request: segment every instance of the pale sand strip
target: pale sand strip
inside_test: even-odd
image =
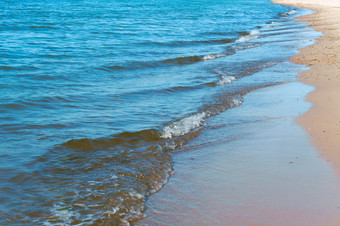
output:
[[[272,0],[274,3],[279,4],[291,5],[304,7],[307,8],[309,8],[305,5],[316,5],[316,7],[323,6],[340,7],[340,1],[338,0]]]
[[[292,5],[307,8],[316,11],[317,13],[299,18],[311,25],[314,29],[321,32],[326,35],[319,38],[317,43],[311,46],[302,49],[301,53],[291,59],[292,62],[307,65],[312,69],[301,74],[300,79],[305,83],[313,86],[317,89],[308,95],[307,100],[313,104],[312,109],[301,116],[298,120],[309,132],[316,147],[320,150],[321,154],[326,160],[331,162],[340,177],[340,0],[273,0],[274,3]]]

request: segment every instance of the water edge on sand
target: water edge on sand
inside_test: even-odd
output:
[[[147,200],[146,218],[136,225],[209,225],[213,224],[246,225],[333,225],[340,214],[340,198],[338,182],[331,167],[318,153],[311,143],[306,132],[296,123],[295,118],[310,107],[310,104],[304,101],[306,94],[311,91],[312,87],[296,82],[289,83],[258,90],[246,95],[244,104],[209,121],[209,125],[213,127],[219,121],[225,121],[224,126],[205,131],[185,147],[190,150],[179,153],[175,157],[175,174],[164,189]],[[239,118],[239,122],[233,122],[235,115]],[[226,141],[226,137],[235,137]],[[210,139],[212,143],[204,143]]]

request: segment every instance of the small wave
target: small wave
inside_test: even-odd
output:
[[[203,61],[204,56],[188,56],[184,57],[181,57],[157,61],[143,62],[132,62],[128,63],[126,66],[104,66],[96,69],[107,71],[128,70],[141,69],[148,68],[165,67],[175,65],[186,65],[193,64],[198,62]]]
[[[262,43],[246,43],[246,42],[242,45],[236,45],[233,47],[235,51],[240,51],[244,50],[258,47],[262,45]]]
[[[203,56],[202,60],[204,61],[213,60],[217,58],[220,58],[226,56],[225,54],[209,54],[204,56]]]
[[[232,96],[226,95],[224,95],[216,96],[216,103],[203,107],[204,112],[208,112],[210,116],[214,116],[226,111],[227,110],[235,107],[243,103],[243,99],[242,95],[246,94],[248,91],[243,92],[245,93],[236,94]]]
[[[172,87],[165,90],[159,91],[157,92],[162,93],[167,93],[180,92],[193,90],[201,88],[198,86],[199,87],[191,86],[175,86],[177,87]]]
[[[201,57],[199,56],[189,56],[187,57],[179,57],[177,58],[164,60],[159,62],[160,65],[169,65],[174,64],[183,65],[195,63],[201,61]]]
[[[285,12],[279,15],[282,17],[286,17],[290,15],[295,14],[297,11],[294,9],[287,12]]]
[[[237,42],[246,42],[251,40],[256,39],[260,36],[257,36],[261,33],[260,32],[259,30],[251,30],[249,34],[244,36],[239,37],[236,41]]]
[[[111,71],[121,70],[125,70],[129,69],[123,66],[120,66],[116,65],[114,66],[106,66],[98,68],[96,69],[107,71]]]
[[[4,109],[17,110],[21,110],[25,108],[26,107],[20,104],[10,103],[8,104],[2,104],[0,105],[0,109]]]
[[[47,58],[53,58],[51,59],[56,58],[58,59],[59,57],[59,59],[72,57],[72,56],[65,54],[58,55],[52,54],[48,54],[44,55],[40,55],[40,57]]]
[[[26,70],[30,70],[39,69],[39,68],[31,66],[15,67],[4,66],[0,66],[0,70],[10,71],[12,70],[19,71]]]
[[[243,99],[241,95],[236,95],[234,96],[224,96],[220,98],[217,103],[210,105],[208,104],[201,113],[198,113],[184,118],[178,121],[176,121],[167,126],[165,126],[161,135],[161,138],[170,139],[174,137],[177,137],[185,135],[194,131],[202,126],[206,118],[219,114],[227,110],[227,109],[235,107],[243,103]]]
[[[237,79],[233,76],[225,76],[221,77],[219,82],[216,84],[220,85],[224,85],[229,84],[235,81]]]
[[[221,39],[219,40],[212,40],[209,42],[214,43],[230,43],[234,41],[231,39]]]
[[[261,27],[265,29],[279,26],[278,23],[279,22],[272,21],[270,22],[268,22],[265,26]]]
[[[191,116],[189,116],[171,124],[172,125],[166,126],[163,130],[163,134],[160,136],[163,138],[171,138],[175,136],[180,136],[186,134],[202,125],[202,124],[207,116],[206,112],[202,112]]]
[[[55,27],[47,26],[27,26],[31,29],[57,29]]]
[[[191,64],[202,61],[202,57],[198,56],[188,56],[186,57],[181,57],[157,61],[141,62],[131,62],[129,63],[125,66],[113,65],[115,66],[104,66],[96,69],[107,71],[128,70],[140,69],[149,68],[164,67],[174,65],[186,65]]]
[[[226,48],[225,53],[213,53],[205,55],[187,56],[166,59],[162,60],[148,61],[141,61],[129,62],[124,65],[103,66],[95,69],[107,71],[133,70],[138,69],[152,68],[163,67],[167,67],[177,65],[187,65],[197,63],[203,61],[207,61],[212,60],[223,57],[229,56],[235,54],[235,50],[238,50],[234,46],[230,46]],[[253,31],[243,33],[245,35],[236,40],[236,42],[245,42],[254,39],[258,38],[258,34],[260,34],[260,30],[251,30]],[[229,39],[221,39],[219,40],[202,41],[201,42],[228,43],[233,41]],[[253,46],[248,47],[250,48]]]
[[[204,44],[221,44],[230,43],[234,41],[231,39],[213,39],[211,40],[198,40],[184,41],[180,41],[162,42],[144,42],[139,44],[146,45],[151,45],[164,46],[177,47],[188,46]]]
[[[240,98],[236,98],[232,100],[232,107],[235,107],[241,105],[243,103],[243,99],[241,96]]]
[[[129,144],[133,145],[138,143],[149,142],[158,140],[160,136],[158,131],[154,129],[149,129],[151,130],[144,130],[136,132],[125,132],[118,135],[112,138],[104,139],[106,138],[100,139],[90,139],[86,138],[80,139],[74,139],[70,140],[63,144],[62,145],[68,148],[70,148],[82,150],[97,150],[111,148],[115,146],[123,144],[127,145]]]
[[[262,34],[274,33],[275,34],[281,34],[278,32],[282,32],[282,34],[287,33],[285,32],[290,33],[303,32],[303,29],[300,28],[306,28],[306,25],[295,25],[291,26],[287,25],[284,26],[278,25],[274,26],[268,26],[265,28],[270,28],[262,32]]]
[[[57,219],[64,223],[71,224],[72,222],[72,218],[79,216],[79,214],[71,210],[71,207],[67,206],[63,206],[63,205],[59,203],[60,204],[55,204],[50,210],[52,216]],[[87,223],[89,223],[88,221]],[[46,223],[45,225],[47,225]]]

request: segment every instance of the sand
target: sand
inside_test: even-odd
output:
[[[325,6],[336,7],[340,7],[340,1],[336,0],[272,0],[274,3],[281,4],[297,6],[308,8],[307,4],[308,5],[315,5],[315,7]]]
[[[310,110],[298,118],[298,122],[308,131],[312,138],[314,144],[320,152],[323,157],[332,164],[339,177],[340,175],[340,0],[273,0],[274,3],[292,5],[307,8],[315,11],[316,13],[299,18],[311,25],[314,29],[325,34],[319,38],[316,44],[312,45],[301,50],[301,53],[291,59],[291,62],[308,65],[311,69],[301,74],[300,80],[304,83],[315,87],[315,90],[307,96],[307,100],[313,104]]]

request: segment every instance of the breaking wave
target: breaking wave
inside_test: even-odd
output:
[[[259,38],[260,31],[258,30],[251,30],[249,34],[244,36],[239,37],[236,41],[237,42],[245,42]]]
[[[170,125],[165,127],[161,136],[163,138],[171,138],[174,136],[178,136],[186,134],[202,125],[207,114],[204,111],[203,113],[199,113],[182,119],[176,122],[175,122]]]
[[[222,76],[219,81],[218,84],[219,85],[224,85],[229,84],[235,81],[237,79],[233,76]]]

